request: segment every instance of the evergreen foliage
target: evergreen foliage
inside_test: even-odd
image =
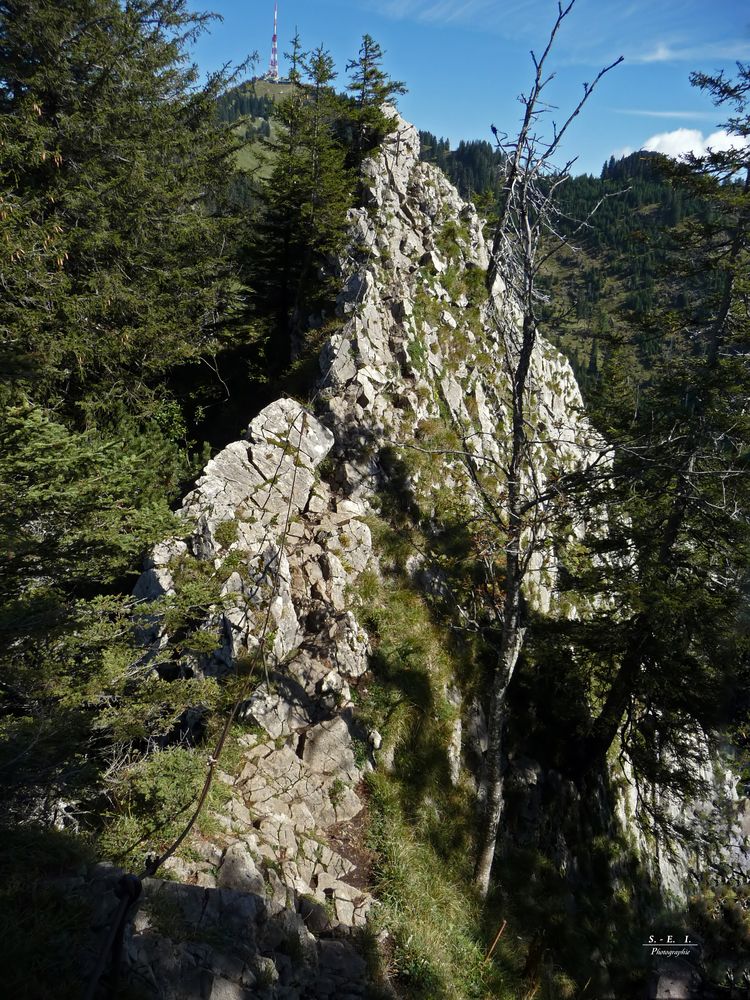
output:
[[[502,155],[489,142],[482,140],[460,141],[456,149],[451,151],[449,140],[443,138],[439,139],[430,132],[420,130],[421,160],[433,163],[442,169],[465,200],[476,199],[483,208],[489,208],[499,195],[502,187]]]
[[[750,431],[747,414],[750,386],[746,360],[750,338],[750,315],[747,308],[747,278],[750,259],[750,156],[744,147],[693,158],[673,169],[674,184],[689,195],[699,194],[711,211],[679,232],[671,262],[673,272],[690,287],[696,274],[711,276],[700,300],[690,299],[680,310],[660,310],[654,317],[666,334],[650,378],[641,388],[639,405],[614,427],[621,440],[627,432],[634,445],[621,458],[630,484],[627,527],[636,546],[638,600],[634,619],[627,625],[629,650],[637,646],[641,677],[631,676],[632,692],[651,713],[662,745],[681,745],[686,719],[707,731],[747,710],[730,692],[746,691],[746,648],[737,624],[744,604],[744,584],[750,547],[746,455]],[[746,137],[749,128],[748,101],[750,70],[740,65],[737,80],[695,74],[692,81],[734,112],[724,125],[730,134]],[[603,724],[609,706],[606,702],[596,728],[598,738],[607,739]],[[614,708],[619,676],[608,697]],[[642,669],[653,661],[660,669]]]
[[[653,325],[648,323],[648,314],[658,302],[667,302],[676,309],[711,293],[716,275],[696,269],[691,276],[673,273],[670,255],[675,228],[687,220],[707,224],[713,209],[698,190],[676,185],[667,168],[669,161],[660,154],[640,151],[617,160],[612,157],[604,166],[599,178],[588,175],[571,176],[558,190],[561,234],[573,237],[574,249],[565,248],[540,278],[540,287],[549,295],[550,305],[543,313],[552,340],[568,355],[586,398],[599,382],[601,362],[612,349],[613,339],[628,331],[635,364],[648,369],[657,347]],[[502,154],[484,140],[463,141],[452,151],[448,140],[420,131],[422,159],[440,166],[464,198],[471,198],[491,223],[502,186]],[[586,219],[597,205],[596,211],[583,231],[577,231],[581,219]]]
[[[588,537],[591,558],[570,566],[571,578],[587,591],[605,596],[607,604],[586,623],[570,623],[562,628],[590,675],[592,712],[588,737],[581,742],[582,761],[601,762],[617,740],[635,764],[637,777],[687,793],[696,792],[713,735],[743,721],[747,712],[747,640],[743,623],[750,542],[746,464],[750,386],[746,362],[750,324],[746,297],[750,235],[748,151],[734,149],[670,166],[670,182],[686,203],[699,197],[702,209],[671,234],[665,256],[672,279],[691,292],[701,279],[703,295],[687,294],[678,309],[667,301],[648,316],[653,345],[648,370],[633,364],[629,341],[610,353],[602,367],[594,417],[614,449],[613,475],[586,495],[586,505],[607,510],[608,532]],[[737,112],[725,126],[741,136],[747,128],[746,99],[724,78],[695,77],[698,84]],[[740,85],[747,82],[747,71],[740,67]]]
[[[351,74],[347,88],[352,98],[351,122],[354,136],[353,147],[354,165],[359,166],[366,155],[379,144],[391,129],[394,120],[383,109],[383,104],[393,104],[396,96],[407,92],[403,82],[392,80],[382,68],[383,52],[380,46],[369,34],[364,34],[357,59],[347,62],[347,71]]]
[[[195,68],[184,65],[181,47],[205,19],[192,17],[180,0],[130,2],[125,8],[112,0],[80,0],[64,5],[10,0],[2,5],[2,80],[0,106],[4,155],[2,165],[2,226],[11,266],[5,269],[0,321],[5,352],[33,367],[34,397],[59,406],[78,424],[110,411],[119,402],[139,407],[170,366],[209,348],[229,298],[227,245],[232,223],[221,211],[230,155],[236,145],[230,130],[216,127],[212,106],[223,81],[218,76],[197,89]],[[209,197],[215,210],[204,208]]]
[[[182,401],[165,383],[182,364],[214,354],[238,297],[234,256],[239,227],[226,202],[237,142],[230,128],[218,122],[214,102],[228,81],[218,74],[199,87],[195,68],[186,62],[185,47],[209,19],[190,13],[184,0],[77,0],[61,5],[50,0],[4,0],[0,5],[0,241],[6,247],[0,301],[0,431],[5,445],[0,465],[0,545],[5,559],[0,596],[0,627],[3,636],[2,759],[16,762],[5,792],[32,812],[57,790],[83,788],[97,770],[98,728],[111,706],[104,691],[124,690],[136,659],[127,597],[144,548],[173,530],[169,505],[193,467]],[[156,730],[178,717],[190,696],[187,691],[154,692]],[[146,710],[141,712],[140,738],[149,736]],[[36,799],[24,806],[26,778]],[[140,704],[133,675],[133,704]]]
[[[347,211],[353,202],[351,123],[355,103],[335,94],[333,61],[322,47],[308,54],[293,40],[293,84],[229,87],[235,79],[221,72],[201,84],[185,50],[211,17],[190,13],[185,0],[77,0],[62,6],[49,0],[1,0],[0,5],[0,240],[8,251],[0,282],[0,428],[6,445],[0,463],[0,545],[4,554],[0,622],[4,646],[0,765],[15,761],[14,780],[4,783],[9,805],[42,816],[57,794],[86,796],[97,788],[97,772],[113,746],[137,748],[179,737],[181,717],[188,706],[216,707],[223,697],[212,683],[170,679],[191,676],[184,664],[207,641],[194,624],[217,598],[220,583],[186,564],[181,596],[150,606],[146,630],[163,618],[173,639],[155,662],[140,664],[137,603],[128,596],[144,549],[176,530],[170,507],[197,468],[193,435],[204,433],[224,445],[227,419],[247,422],[249,386],[262,406],[263,382],[286,371],[295,338],[309,329],[309,314],[330,309],[329,268],[343,241]],[[376,141],[371,103],[392,87],[378,65],[382,53],[369,39],[364,93],[367,142]],[[270,177],[248,181],[238,167],[242,150],[261,137],[266,146]],[[81,765],[65,766],[69,754]]]
[[[301,40],[299,33],[296,29],[295,34],[291,42],[291,53],[285,53],[285,57],[290,63],[288,78],[291,83],[298,85],[301,83],[301,72],[300,72],[304,57]]]
[[[219,97],[216,102],[216,113],[221,121],[234,123],[239,119],[247,117],[252,118],[260,118],[268,121],[272,114],[275,102],[269,94],[256,94],[253,84],[235,88]]]
[[[276,134],[265,141],[266,153],[272,164],[271,176],[259,191],[260,211],[249,247],[248,264],[255,293],[254,306],[272,331],[268,360],[272,371],[282,370],[292,359],[292,341],[307,330],[309,314],[323,311],[331,296],[323,274],[343,243],[347,211],[354,201],[354,179],[346,164],[347,149],[339,136],[339,123],[345,107],[331,86],[336,75],[331,55],[321,47],[312,52],[299,54],[303,80],[299,89],[275,105],[271,118],[277,127]]]
[[[174,833],[175,816],[202,783],[203,761],[182,746],[139,760],[142,749],[186,742],[185,710],[197,706],[205,719],[232,697],[232,686],[190,678],[189,658],[214,642],[198,625],[219,602],[220,579],[185,558],[182,593],[142,609],[129,595],[143,550],[178,529],[170,508],[198,466],[195,442],[219,376],[240,401],[236,423],[248,419],[247,386],[289,377],[291,360],[328,328],[348,210],[356,203],[356,169],[393,125],[384,107],[405,89],[382,70],[383,50],[368,34],[350,63],[346,95],[336,94],[334,61],[323,47],[305,53],[298,35],[292,40],[290,82],[278,94],[216,74],[201,86],[185,48],[209,21],[178,0],[0,0],[0,241],[4,254],[0,283],[0,549],[4,560],[0,591],[0,760],[5,803],[12,818],[47,818],[59,798],[90,804],[103,788],[102,771],[119,753],[128,763],[123,782],[110,781],[112,818],[99,843],[113,852],[128,851],[154,818]],[[730,733],[741,750],[749,750],[750,687],[747,674],[749,352],[750,154],[746,146],[673,165],[652,153],[607,162],[600,177],[571,178],[560,190],[562,218],[581,219],[604,197],[584,242],[580,275],[565,258],[550,271],[546,286],[571,319],[567,344],[594,406],[594,420],[614,447],[614,467],[578,497],[587,510],[607,510],[607,530],[560,547],[562,593],[599,609],[582,620],[527,618],[518,577],[514,612],[528,637],[514,677],[520,643],[502,684],[543,760],[590,791],[614,749],[626,751],[640,781],[694,793],[713,732]],[[379,855],[379,889],[393,924],[396,970],[415,996],[471,996],[520,990],[520,945],[503,942],[493,964],[483,960],[484,931],[467,866],[475,846],[473,800],[468,790],[449,787],[445,749],[456,719],[446,695],[457,663],[479,692],[499,628],[511,617],[485,586],[485,630],[460,651],[403,575],[396,573],[359,596],[377,646],[375,683],[361,716],[382,730],[399,766],[396,775],[371,777],[372,845]],[[422,157],[441,166],[464,194],[488,208],[501,197],[506,159],[488,142],[449,143],[423,131]],[[477,544],[497,538],[497,561],[510,550],[508,529],[470,538],[461,498],[440,567],[451,583],[479,594]],[[731,111],[726,129],[749,138],[750,69],[740,64],[736,78],[696,74],[693,81]],[[562,875],[530,851],[525,860],[564,900],[548,919],[552,926],[569,899]],[[135,633],[166,621],[171,643],[146,663]],[[263,166],[250,179],[236,168],[244,145],[262,142]],[[558,321],[556,313],[538,314],[529,286],[529,357],[539,326]],[[516,372],[518,447],[524,445],[526,374]],[[392,545],[407,542],[381,524]],[[518,503],[515,542],[524,538]],[[22,899],[14,881],[8,899]]]
[[[219,115],[229,121],[243,113],[265,115],[268,127],[255,126],[245,133],[248,140],[259,138],[262,148],[259,176],[239,184],[233,193],[236,203],[254,212],[253,224],[246,244],[244,277],[252,289],[252,308],[258,324],[265,332],[268,346],[263,362],[271,373],[278,376],[303,347],[312,327],[319,326],[331,310],[331,264],[342,249],[348,211],[356,199],[355,175],[363,159],[379,144],[392,126],[392,119],[381,107],[406,89],[402,83],[392,80],[382,68],[383,50],[368,34],[363,39],[358,58],[349,62],[348,95],[337,94],[333,85],[337,75],[330,54],[321,46],[313,52],[305,52],[298,33],[291,41],[289,84],[274,86],[260,97],[255,92],[257,81],[231,92],[222,102]]]

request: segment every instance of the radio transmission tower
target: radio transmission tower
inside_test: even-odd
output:
[[[278,49],[277,27],[278,13],[278,2],[275,0],[274,7],[274,29],[272,39],[272,43],[271,58],[267,78],[275,82],[279,80]]]

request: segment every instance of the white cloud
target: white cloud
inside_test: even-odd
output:
[[[750,44],[733,40],[725,41],[707,42],[700,45],[676,46],[660,42],[645,51],[631,54],[626,57],[628,62],[645,64],[654,63],[687,61],[704,63],[707,59],[737,59],[742,60],[750,57]]]
[[[675,57],[672,49],[665,45],[660,43],[651,51],[637,55],[631,57],[631,61],[645,63],[664,62],[673,60]]]
[[[679,158],[689,153],[699,156],[704,155],[709,149],[720,151],[748,146],[748,141],[739,137],[731,135],[723,130],[718,130],[704,137],[703,133],[697,129],[679,128],[672,131],[653,135],[642,144],[641,149],[649,151],[659,152],[674,158]]]
[[[616,108],[612,109],[614,113],[632,116],[694,121],[695,120],[707,120],[716,119],[718,113],[710,111],[678,111]]]

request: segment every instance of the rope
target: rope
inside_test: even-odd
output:
[[[126,875],[121,878],[116,892],[120,899],[120,903],[110,919],[110,927],[101,949],[83,1000],[94,1000],[109,955],[112,954],[112,974],[110,978],[109,995],[114,998],[119,969],[125,925],[129,908],[141,895],[143,879],[155,875],[159,868],[174,854],[190,833],[198,818],[208,797],[213,781],[214,775],[232,725],[242,704],[246,700],[259,658],[265,662],[264,654],[274,594],[277,590],[281,571],[281,554],[284,549],[289,527],[303,434],[308,414],[304,409],[301,414],[303,419],[295,454],[294,470],[282,536],[279,543],[271,597],[269,601],[259,644],[260,657],[256,659],[239,696],[226,719],[213,752],[209,758],[206,776],[194,810],[184,828],[161,855],[149,860],[138,875]],[[277,466],[277,473],[288,452],[286,444]],[[299,414],[292,423],[291,431],[299,418]]]
[[[303,435],[309,414],[304,407],[291,424],[289,437],[301,414],[302,422],[294,455],[294,469],[283,530],[274,559],[276,563],[271,594],[269,599],[256,657],[240,694],[226,719],[213,752],[208,759],[208,769],[196,806],[184,828],[161,855],[149,860],[138,875],[127,874],[122,876],[115,891],[120,901],[110,920],[109,930],[101,948],[83,1000],[94,1000],[110,954],[112,955],[108,993],[111,999],[115,997],[128,912],[141,895],[143,879],[153,877],[159,869],[178,849],[190,833],[199,817],[211,789],[216,769],[232,726],[241,707],[247,699],[258,663],[262,662],[268,677],[265,650],[274,598],[277,593],[281,570],[281,561],[288,535]],[[327,370],[321,377],[316,390],[308,402],[308,407],[312,408],[326,385],[336,360],[335,355]],[[277,474],[288,451],[289,439],[285,445],[276,468]],[[363,282],[354,301],[355,309],[364,293],[365,283]],[[275,475],[267,482],[273,482]]]

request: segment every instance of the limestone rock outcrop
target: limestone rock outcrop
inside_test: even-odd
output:
[[[242,440],[231,443],[211,460],[178,513],[186,532],[153,548],[135,591],[149,603],[178,592],[186,567],[208,567],[221,582],[221,595],[201,628],[216,641],[209,651],[181,657],[172,674],[221,677],[243,664],[258,672],[239,716],[247,727],[238,774],[222,774],[228,803],[213,819],[221,832],[208,839],[194,832],[182,855],[167,864],[171,882],[150,881],[127,941],[128,974],[143,990],[173,979],[170,996],[299,998],[362,997],[367,973],[351,944],[351,932],[365,924],[374,906],[363,852],[354,848],[365,805],[362,776],[375,765],[388,766],[388,748],[356,719],[355,690],[367,671],[370,640],[360,622],[355,590],[365,574],[381,574],[367,517],[379,509],[384,492],[434,514],[443,502],[477,504],[476,490],[458,451],[465,450],[481,468],[498,471],[485,482],[501,502],[507,460],[511,392],[501,363],[505,344],[497,315],[513,325],[517,311],[498,281],[489,300],[483,292],[488,256],[481,219],[438,170],[420,161],[417,129],[400,119],[381,152],[363,166],[367,206],[350,212],[350,242],[340,266],[343,275],[338,304],[340,324],[323,349],[314,407],[281,398],[255,417]],[[558,475],[585,465],[601,453],[601,443],[583,413],[581,396],[569,363],[541,338],[532,354],[532,408],[536,425],[533,472],[538,490]],[[478,701],[462,706],[458,690],[446,694],[457,711],[449,752],[450,778],[457,783],[465,760],[480,760],[488,745],[484,714]],[[538,553],[530,567],[526,598],[543,612],[550,611],[557,583],[556,563]],[[160,670],[168,638],[156,615],[142,636]],[[414,557],[412,572],[437,593],[442,582]],[[542,781],[531,762],[524,779],[530,789]],[[172,929],[159,915],[178,914]],[[227,946],[236,928],[242,947]],[[570,529],[577,534],[590,528],[583,521]],[[411,463],[417,455],[440,457]]]
[[[352,210],[338,309],[342,324],[323,348],[314,411],[288,398],[271,403],[251,422],[244,438],[228,445],[210,461],[178,513],[186,534],[154,547],[135,593],[147,603],[176,592],[186,565],[208,566],[222,581],[221,597],[202,629],[217,639],[212,651],[182,658],[175,673],[219,678],[240,663],[263,664],[263,673],[242,708],[241,718],[256,731],[248,735],[239,776],[224,775],[230,801],[216,821],[222,832],[209,843],[194,833],[188,855],[169,861],[170,876],[179,880],[190,910],[201,892],[206,908],[240,894],[261,899],[275,920],[304,918],[316,935],[339,935],[329,942],[305,938],[305,927],[293,925],[305,955],[333,954],[351,929],[363,925],[374,904],[360,856],[347,857],[347,824],[356,823],[363,807],[360,780],[379,756],[386,767],[388,751],[356,721],[352,691],[368,668],[369,638],[359,624],[352,592],[363,572],[380,573],[366,516],[378,508],[378,491],[399,489],[429,510],[447,491],[471,503],[475,495],[463,461],[449,453],[419,469],[407,467],[413,448],[428,452],[446,430],[485,467],[500,468],[506,456],[509,397],[507,378],[498,362],[504,346],[497,310],[514,322],[514,307],[499,282],[489,303],[484,292],[488,253],[481,220],[438,170],[420,161],[417,129],[400,119],[380,154],[363,165],[367,207]],[[533,399],[541,429],[535,472],[539,481],[586,462],[588,450],[599,445],[584,416],[579,390],[566,359],[541,340],[533,355]],[[148,944],[154,902],[175,892],[167,883],[149,889],[131,938],[131,966],[157,979],[178,961],[179,942],[159,953]],[[286,964],[261,947],[261,956],[271,960],[269,997],[331,996],[331,989],[284,981]],[[261,973],[257,962],[226,985],[207,954],[194,960],[215,977],[207,997],[239,996]],[[538,561],[530,572],[529,599],[548,609],[556,570]],[[450,779],[460,780],[463,726],[457,717],[450,749]],[[465,711],[475,757],[483,751],[479,706]],[[157,660],[168,639],[157,619],[145,639]],[[500,473],[492,486],[501,495],[504,484]],[[460,694],[454,692],[457,716],[461,714]],[[397,463],[407,466],[397,483]]]
[[[319,936],[327,927],[325,910],[303,900],[295,910],[280,880],[276,880],[274,893],[268,895],[254,887],[252,876],[244,877],[241,864],[234,863],[234,884],[218,888],[158,879],[146,879],[137,911],[126,929],[123,950],[128,987],[137,996],[156,996],[163,1000],[255,1000],[297,1000],[304,997],[325,1000],[361,1000],[366,994],[368,980],[366,963],[349,939]],[[121,871],[101,864],[82,876],[58,882],[57,888],[83,906],[94,906],[93,925],[105,929],[117,902],[115,894]]]
[[[478,468],[498,470],[489,488],[503,494],[510,421],[510,392],[507,372],[501,361],[506,346],[505,333],[499,328],[498,313],[512,326],[518,322],[518,311],[498,278],[490,301],[482,294],[489,257],[482,222],[473,205],[464,202],[442,173],[419,159],[419,135],[413,126],[400,119],[381,156],[364,164],[370,204],[352,212],[349,258],[360,262],[339,295],[339,307],[350,319],[331,337],[321,357],[323,422],[334,431],[335,485],[347,495],[369,504],[377,491],[395,485],[383,459],[384,448],[408,462],[409,456],[436,449],[436,459],[403,484],[429,509],[447,489],[477,502],[476,490],[458,452],[468,450]],[[549,479],[597,460],[603,444],[584,415],[581,395],[567,359],[540,337],[532,357],[532,406],[537,416],[539,434],[531,457],[537,488],[542,492]],[[555,563],[536,554],[529,572],[527,597],[548,612],[556,573]],[[442,443],[447,428],[453,434],[453,456]],[[574,530],[586,531],[582,522]]]

